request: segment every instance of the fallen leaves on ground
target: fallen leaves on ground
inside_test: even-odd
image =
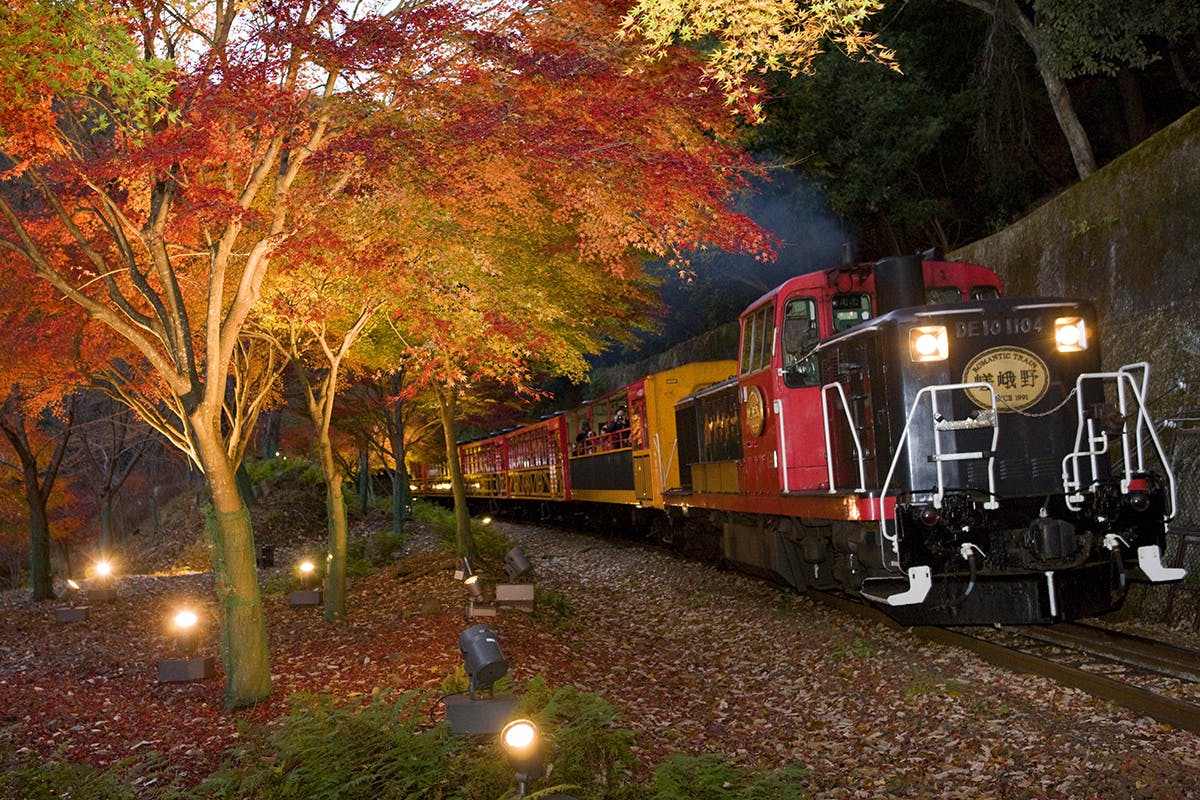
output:
[[[750,577],[683,560],[659,550],[536,527],[505,525],[502,532],[521,543],[534,565],[537,585],[570,613],[544,603],[538,614],[509,611],[485,620],[497,630],[517,688],[535,675],[599,693],[621,709],[625,724],[639,733],[637,752],[649,767],[671,752],[720,753],[737,763],[771,767],[798,764],[810,769],[807,789],[814,798],[1200,798],[1200,737],[1145,719],[1045,679],[1001,671],[970,655],[842,614]],[[93,608],[85,622],[55,624],[52,603],[10,602],[0,609],[0,706],[6,738],[15,745],[101,765],[152,750],[164,754],[193,780],[213,769],[238,734],[237,721],[268,722],[285,712],[289,696],[301,691],[350,696],[387,689],[434,689],[461,663],[456,642],[464,625],[465,594],[451,576],[452,560],[412,562],[351,581],[348,620],[325,624],[317,607],[289,607],[284,596],[266,597],[274,689],[271,699],[245,712],[224,712],[222,679],[183,684],[157,684],[156,663],[176,646],[166,626],[169,609],[185,598],[206,611],[203,650],[215,654],[217,635],[211,575],[124,577],[116,600]]]

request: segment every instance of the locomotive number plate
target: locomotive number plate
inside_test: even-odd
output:
[[[1040,401],[1050,385],[1047,365],[1037,354],[1020,347],[996,347],[984,351],[969,362],[963,371],[962,383],[987,383],[994,387],[997,397],[997,410],[1002,413],[1025,410]],[[985,409],[991,409],[991,396],[987,390],[980,388],[965,389],[968,398],[978,406]]]

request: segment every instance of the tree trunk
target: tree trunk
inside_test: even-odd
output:
[[[1085,179],[1095,171],[1095,159],[1089,139],[1075,111],[1065,82],[1048,68],[1044,62],[1041,43],[1033,20],[1029,18],[1013,0],[956,0],[963,4],[990,15],[1003,14],[1003,18],[1017,30],[1033,52],[1039,74],[1042,79],[1057,121],[1067,141],[1080,180]]]
[[[405,528],[405,519],[410,499],[410,482],[406,466],[405,429],[402,400],[396,399],[392,407],[392,423],[389,427],[391,438],[391,447],[395,462],[395,468],[392,472],[392,500],[391,504],[392,524],[392,532],[398,535],[403,533]],[[394,372],[391,379],[392,394],[399,399],[402,381],[401,372]]]
[[[212,559],[222,623],[221,654],[226,680],[225,705],[230,709],[252,705],[268,697],[272,688],[265,620],[255,561],[255,551],[250,515],[237,487],[236,468],[227,455],[219,430],[219,412],[210,414],[203,404],[189,416],[196,452],[205,476],[211,500],[207,515],[206,534]]]
[[[53,587],[51,564],[51,537],[48,516],[45,504],[36,490],[36,482],[32,493],[27,484],[26,495],[30,517],[29,523],[30,541],[30,569],[32,589],[32,596],[35,601],[52,599],[56,596]]]
[[[456,524],[456,554],[474,559],[478,554],[470,528],[470,515],[462,470],[458,455],[456,439],[456,403],[453,389],[444,389],[438,388],[437,394],[446,447],[447,465],[450,475],[454,501]]]
[[[333,621],[346,617],[346,570],[348,535],[348,525],[343,486],[343,476],[338,469],[327,428],[317,439],[319,458],[326,483],[327,505],[327,525],[328,533],[324,585],[324,620]]]
[[[372,499],[372,492],[369,454],[365,446],[361,446],[359,450],[359,470],[358,493],[359,497],[360,511],[365,514]]]
[[[115,540],[113,520],[113,497],[111,492],[103,491],[100,498],[100,551],[106,555],[111,553]]]
[[[1116,76],[1122,102],[1129,147],[1131,148],[1147,138],[1149,132],[1142,93],[1136,72],[1127,66],[1119,70]]]

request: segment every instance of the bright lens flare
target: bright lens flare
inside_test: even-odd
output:
[[[537,728],[532,722],[525,720],[517,720],[507,724],[502,733],[502,739],[505,747],[515,750],[521,750],[530,746],[537,737]]]
[[[1055,336],[1057,349],[1061,352],[1077,352],[1087,349],[1087,337],[1086,322],[1081,318],[1073,317],[1055,319]]]
[[[174,625],[181,630],[189,630],[197,624],[198,618],[196,614],[190,610],[182,610],[177,613],[174,618]]]
[[[99,561],[95,566],[96,574],[102,577],[106,577],[112,575],[112,565],[107,561]]]
[[[945,360],[948,356],[948,338],[946,328],[942,326],[923,326],[910,329],[910,359],[915,362],[931,362]]]
[[[315,570],[314,564],[310,561],[303,561],[299,566],[300,571],[306,575],[311,573]]]
[[[79,591],[79,584],[72,580],[68,578],[67,583],[71,590]]]

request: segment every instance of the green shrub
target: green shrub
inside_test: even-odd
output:
[[[777,771],[729,765],[722,757],[714,755],[688,756],[673,754],[655,770],[649,793],[641,795],[647,800],[801,800],[806,796],[800,785],[807,771],[798,767],[790,767]]]
[[[411,692],[395,698],[386,693],[337,705],[330,697],[307,695],[294,697],[292,710],[264,735],[243,735],[245,743],[233,753],[233,757],[197,789],[197,796],[235,800],[374,800],[381,798],[436,800],[455,796],[455,787],[446,780],[447,762],[463,742],[450,737],[447,725],[421,726],[426,714],[416,706],[421,696]]]
[[[9,749],[0,750],[0,797],[27,800],[57,800],[68,797],[74,800],[133,800],[137,797],[122,766],[101,770],[89,766],[52,759],[42,762],[30,755],[16,755]]]
[[[548,761],[553,763],[552,782],[580,787],[582,795],[589,798],[620,797],[633,781],[632,776],[636,763],[632,750],[634,734],[631,730],[618,727],[618,711],[599,695],[568,686],[551,689],[539,675],[526,686],[517,711],[537,723],[544,737]]]

